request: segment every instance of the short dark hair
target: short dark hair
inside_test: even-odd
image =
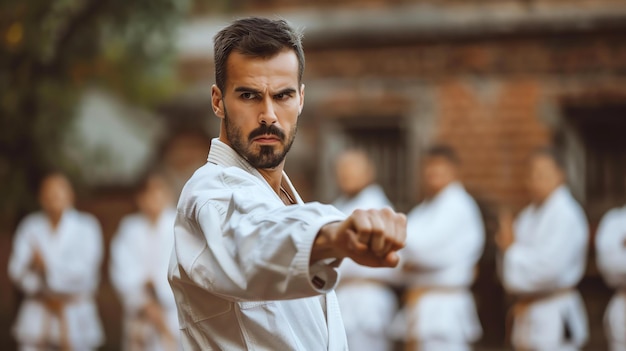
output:
[[[562,154],[555,148],[551,146],[542,146],[537,148],[532,152],[531,157],[532,158],[539,156],[547,157],[553,160],[553,161],[558,168],[563,171],[565,168],[565,161]]]
[[[426,150],[424,154],[425,158],[434,157],[439,157],[443,158],[447,160],[455,165],[460,165],[460,160],[457,154],[453,148],[448,145],[442,144],[437,144],[430,147]]]
[[[227,59],[233,50],[246,56],[266,58],[272,57],[285,48],[294,50],[298,59],[298,81],[301,82],[305,64],[305,60],[301,42],[302,36],[301,32],[295,30],[284,20],[273,20],[256,17],[252,17],[237,20],[227,27],[218,32],[214,39],[214,54],[216,86],[223,91],[225,85],[227,72],[226,68]]]

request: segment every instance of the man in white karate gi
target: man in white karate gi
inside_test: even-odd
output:
[[[140,212],[123,218],[111,245],[110,274],[111,280],[121,299],[124,310],[124,337],[122,349],[130,351],[156,351],[160,350],[169,351],[178,349],[178,320],[175,300],[167,279],[168,268],[174,241],[174,224],[176,212],[172,205],[170,191],[163,177],[154,172],[142,182],[137,197],[137,202]]]
[[[73,209],[73,190],[67,178],[59,173],[54,173],[45,177],[41,183],[40,192],[40,203],[43,211],[34,213],[28,216],[20,223],[14,239],[13,248],[9,262],[9,276],[25,294],[25,298],[19,310],[14,330],[14,334],[21,350],[47,350],[51,349],[72,350],[94,350],[103,343],[103,333],[94,298],[99,282],[99,273],[103,253],[101,231],[99,223],[93,216]]]
[[[338,279],[336,267],[345,256],[365,265],[386,267],[395,266],[399,260],[397,252],[403,245],[406,233],[406,217],[391,210],[357,210],[348,217],[330,205],[303,202],[283,170],[286,155],[295,137],[298,118],[304,103],[304,86],[301,81],[304,68],[304,58],[299,35],[284,21],[259,18],[248,18],[235,21],[215,36],[215,58],[216,84],[212,88],[212,108],[221,120],[220,136],[212,141],[207,164],[196,171],[181,193],[175,227],[175,246],[169,277],[178,307],[182,345],[185,350],[346,350],[347,342],[334,289]]]
[[[602,219],[598,228],[595,242],[597,266],[608,285],[617,290],[607,306],[604,318],[604,327],[606,336],[610,351],[626,351],[626,207],[611,209]]]
[[[517,301],[510,311],[508,324],[512,321],[511,342],[517,350],[563,351],[580,349],[588,338],[588,326],[584,305],[576,286],[585,272],[588,239],[588,226],[584,212],[566,186],[562,161],[556,152],[549,148],[535,150],[530,160],[528,186],[532,203],[522,211],[513,224],[510,214],[502,213],[500,220],[500,230],[496,237],[496,242],[501,252],[501,273],[504,289],[516,296]]]
[[[393,349],[393,343],[388,334],[388,330],[397,311],[397,300],[394,292],[389,286],[397,275],[394,268],[372,268],[359,265],[351,260],[344,260],[340,267],[341,280],[336,291],[346,331],[349,348],[353,350],[385,351]],[[348,150],[341,153],[337,158],[335,166],[337,183],[342,194],[333,204],[338,209],[347,215],[351,214],[355,209],[380,209],[392,207],[381,186],[375,183],[376,175],[375,167],[365,152],[360,150]]]
[[[402,261],[405,274],[405,282],[408,286],[405,298],[404,316],[407,329],[406,350],[437,351],[462,351],[471,349],[471,343],[475,342],[482,336],[482,329],[476,311],[474,300],[470,288],[475,278],[476,267],[483,250],[485,238],[483,222],[479,209],[473,198],[465,190],[458,178],[459,160],[454,150],[444,144],[431,147],[424,155],[422,178],[423,189],[426,199],[412,210],[407,216],[408,225],[406,247],[402,254]]]

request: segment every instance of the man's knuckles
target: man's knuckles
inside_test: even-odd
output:
[[[407,218],[405,214],[403,213],[395,213],[396,216],[396,220],[401,224],[406,226],[407,222]]]

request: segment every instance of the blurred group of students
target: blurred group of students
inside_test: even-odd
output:
[[[464,188],[459,177],[460,160],[453,149],[445,145],[437,145],[427,150],[422,158],[421,178],[424,200],[409,212],[406,247],[401,252],[401,264],[396,269],[368,269],[346,261],[340,266],[341,278],[337,293],[351,350],[391,351],[399,339],[408,351],[456,351],[471,350],[473,344],[481,338],[483,332],[470,288],[476,278],[477,266],[485,244],[485,231],[480,210],[475,201]],[[495,236],[495,243],[498,248],[497,267],[502,287],[516,299],[502,324],[506,326],[507,340],[517,351],[557,351],[580,350],[588,340],[588,324],[585,306],[576,287],[584,275],[589,241],[589,227],[583,209],[571,194],[566,184],[563,161],[552,148],[540,148],[529,154],[527,187],[531,203],[514,218],[510,212],[502,209],[499,216],[499,229]],[[607,283],[616,290],[605,312],[604,329],[610,351],[626,351],[626,207],[608,212],[600,223],[596,238],[597,264]],[[391,206],[381,187],[375,183],[375,167],[364,151],[352,150],[341,154],[336,161],[337,182],[343,195],[334,203],[341,210],[348,214],[356,208],[371,209]]]
[[[430,148],[424,155],[421,176],[424,200],[408,213],[407,240],[399,267],[392,269],[371,269],[344,260],[340,268],[341,280],[337,293],[351,350],[391,351],[400,339],[407,350],[468,351],[483,334],[470,287],[476,278],[477,266],[485,244],[485,231],[480,211],[475,201],[464,188],[459,177],[460,160],[454,150],[444,144]],[[516,350],[554,351],[579,350],[588,339],[588,328],[585,307],[576,287],[585,272],[589,235],[588,226],[583,210],[567,189],[561,160],[552,149],[540,149],[529,156],[527,184],[531,202],[514,220],[510,213],[502,211],[496,241],[499,250],[498,267],[503,287],[517,299],[506,319],[508,339]],[[104,249],[100,226],[93,216],[73,209],[73,187],[64,175],[56,173],[43,178],[40,190],[41,211],[27,216],[18,226],[9,263],[9,275],[25,295],[13,330],[21,350],[46,350],[53,349],[94,350],[103,344],[104,337],[95,301]],[[164,179],[157,174],[151,174],[142,182],[136,197],[139,212],[123,218],[111,243],[109,274],[124,309],[122,350],[178,350],[178,322],[175,302],[167,280],[167,272],[172,245],[175,214],[170,193]],[[611,210],[601,222],[596,239],[598,265],[608,284],[617,290],[605,313],[606,337],[612,351],[626,351],[626,208]],[[357,209],[374,209],[392,206],[376,179],[375,166],[363,151],[351,150],[339,155],[336,164],[337,183],[343,195],[333,204],[347,214]],[[397,301],[398,291],[403,291],[401,301]]]
[[[93,215],[73,209],[74,192],[67,177],[59,173],[53,173],[44,177],[40,185],[39,198],[42,210],[24,218],[17,229],[9,262],[9,276],[25,295],[12,330],[20,349],[25,351],[64,350],[84,351],[98,349],[104,342],[104,335],[95,299],[100,281],[100,273],[104,250],[100,224]],[[120,324],[123,330],[123,340],[120,349],[128,351],[173,351],[178,349],[178,322],[175,301],[167,280],[167,272],[173,241],[173,230],[175,214],[170,193],[165,180],[155,172],[144,179],[136,195],[138,213],[129,215],[123,218],[111,243],[109,265],[110,279],[123,306],[124,316]]]

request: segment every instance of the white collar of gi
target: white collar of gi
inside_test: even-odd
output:
[[[233,149],[228,145],[224,143],[217,138],[212,139],[207,161],[219,165],[226,167],[236,167],[241,168],[252,174],[259,175],[257,170],[252,166]]]
[[[251,165],[233,149],[228,145],[216,138],[211,140],[211,146],[207,160],[208,162],[226,167],[238,167],[254,175],[266,184],[268,184],[256,168]],[[295,195],[297,203],[303,203],[303,202],[290,180],[284,171],[282,172],[283,182],[290,188],[291,192]]]

